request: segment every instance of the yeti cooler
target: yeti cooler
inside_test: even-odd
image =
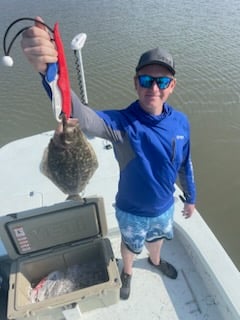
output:
[[[110,305],[118,302],[121,282],[117,265],[109,239],[105,237],[107,233],[106,217],[102,198],[87,198],[83,202],[73,201],[67,201],[54,205],[12,214],[2,217],[0,226],[1,238],[12,262],[9,280],[9,287],[7,313],[9,319],[43,319],[47,320],[80,319],[82,313],[93,309]],[[67,274],[70,278],[65,278]]]

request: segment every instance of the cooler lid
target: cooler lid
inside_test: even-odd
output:
[[[104,236],[107,234],[107,225],[105,212],[103,198],[100,197],[96,198],[85,198],[82,202],[78,201],[67,201],[50,206],[9,214],[0,218],[0,236],[2,240],[10,258],[15,260],[19,257],[43,251],[55,247],[63,245],[76,243]]]

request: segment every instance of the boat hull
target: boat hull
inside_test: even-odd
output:
[[[145,249],[135,260],[131,295],[129,301],[120,301],[117,305],[88,312],[86,319],[90,320],[104,319],[112,319],[113,312],[116,319],[149,319],[153,320],[161,318],[175,320],[190,320],[194,319],[201,320],[207,319],[212,320],[240,320],[240,312],[239,296],[240,278],[239,272],[215,236],[209,228],[197,210],[190,219],[185,219],[182,215],[183,204],[180,198],[181,191],[176,185],[175,200],[175,221],[174,226],[175,236],[172,241],[167,241],[163,247],[162,255],[176,266],[179,272],[178,280],[171,280],[156,272],[147,262],[148,253]],[[40,173],[39,166],[44,150],[52,136],[53,132],[47,132],[38,135],[15,141],[5,146],[0,149],[0,163],[6,163],[0,169],[1,182],[6,187],[0,191],[1,215],[47,206],[64,201],[66,196],[60,191],[45,177]],[[121,272],[120,237],[117,226],[114,209],[115,194],[117,190],[118,174],[118,165],[115,159],[111,144],[104,140],[96,138],[90,140],[98,157],[99,167],[84,192],[84,197],[98,196],[103,197],[107,215],[108,233],[115,255],[119,260],[119,272]],[[0,246],[0,260],[6,261],[7,257],[4,248]]]

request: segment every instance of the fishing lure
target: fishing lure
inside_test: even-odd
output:
[[[19,35],[23,32],[29,28],[29,26],[25,27],[18,31],[11,41],[7,49],[6,42],[7,36],[11,28],[17,23],[21,21],[32,21],[37,22],[45,26],[52,35],[55,42],[58,53],[58,62],[49,64],[47,70],[45,78],[51,90],[52,107],[55,117],[58,122],[62,122],[62,114],[64,114],[68,120],[71,115],[71,98],[70,83],[66,60],[63,43],[60,34],[59,28],[59,24],[56,22],[53,29],[43,22],[33,18],[19,18],[11,23],[5,32],[3,40],[3,48],[5,56],[2,59],[2,63],[6,66],[11,67],[14,63],[12,58],[10,55],[10,51],[14,42]]]

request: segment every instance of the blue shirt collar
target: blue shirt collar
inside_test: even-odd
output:
[[[171,109],[173,109],[165,102],[163,105],[163,111],[160,115],[156,115],[150,114],[144,111],[140,105],[138,100],[134,102],[130,107],[134,113],[137,119],[141,122],[148,125],[152,125],[152,126],[156,125],[161,121],[167,116],[171,113]]]

